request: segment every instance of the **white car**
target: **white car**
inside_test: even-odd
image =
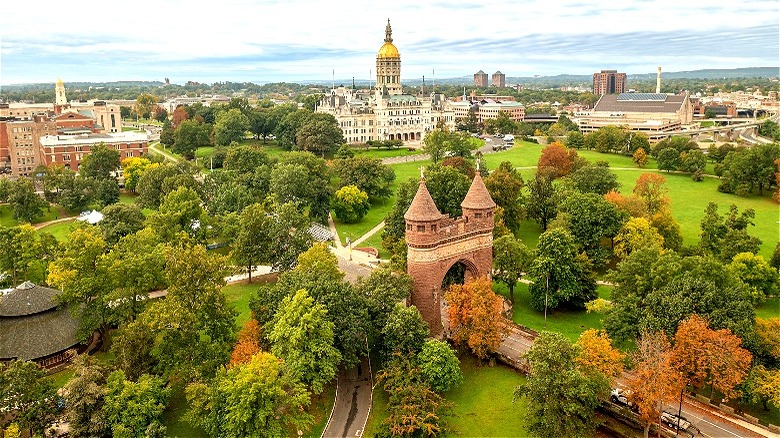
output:
[[[618,405],[626,407],[630,409],[634,410],[637,408],[635,404],[628,399],[632,391],[615,388],[611,391],[610,398],[611,402]]]

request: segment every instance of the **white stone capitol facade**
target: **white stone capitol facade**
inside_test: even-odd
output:
[[[403,94],[400,81],[401,65],[400,54],[393,43],[391,26],[388,19],[385,41],[377,54],[376,63],[376,84],[372,90],[357,90],[341,87],[333,90],[319,103],[316,111],[333,115],[338,122],[347,143],[354,144],[374,140],[400,140],[406,142],[419,142],[440,124],[452,129],[455,123],[454,111],[441,93],[421,97]]]

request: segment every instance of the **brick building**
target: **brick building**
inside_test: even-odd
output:
[[[483,71],[481,70],[474,74],[474,85],[478,87],[487,87],[489,86],[488,77],[488,75]]]
[[[626,84],[626,73],[618,73],[617,70],[601,70],[601,72],[593,74],[593,93],[599,95],[624,93]]]
[[[497,71],[492,75],[492,79],[491,84],[494,87],[498,87],[502,88],[505,87],[506,83],[506,75],[499,71]]]
[[[0,117],[0,175],[23,176],[31,176],[36,166],[46,164],[39,140],[46,135],[56,134],[57,130],[55,122],[44,116],[33,116],[29,119],[20,119],[8,117]]]
[[[121,132],[123,133],[101,134],[55,135],[50,135],[39,138],[46,165],[56,164],[62,164],[67,168],[77,170],[81,161],[95,145],[104,144],[120,152],[120,159],[144,156],[148,151],[148,136],[137,132]]]

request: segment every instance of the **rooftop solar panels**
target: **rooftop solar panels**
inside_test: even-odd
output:
[[[617,98],[618,101],[666,101],[667,93],[620,93]]]

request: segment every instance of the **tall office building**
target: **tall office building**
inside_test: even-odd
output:
[[[489,85],[488,78],[488,74],[481,70],[474,74],[474,85],[478,87],[488,87]]]
[[[506,83],[505,78],[506,80],[505,74],[499,71],[496,71],[492,76],[492,83],[491,85],[495,87],[505,87]]]
[[[593,93],[598,95],[611,94],[619,94],[625,92],[626,80],[626,73],[618,73],[617,70],[601,70],[601,73],[593,73]]]

